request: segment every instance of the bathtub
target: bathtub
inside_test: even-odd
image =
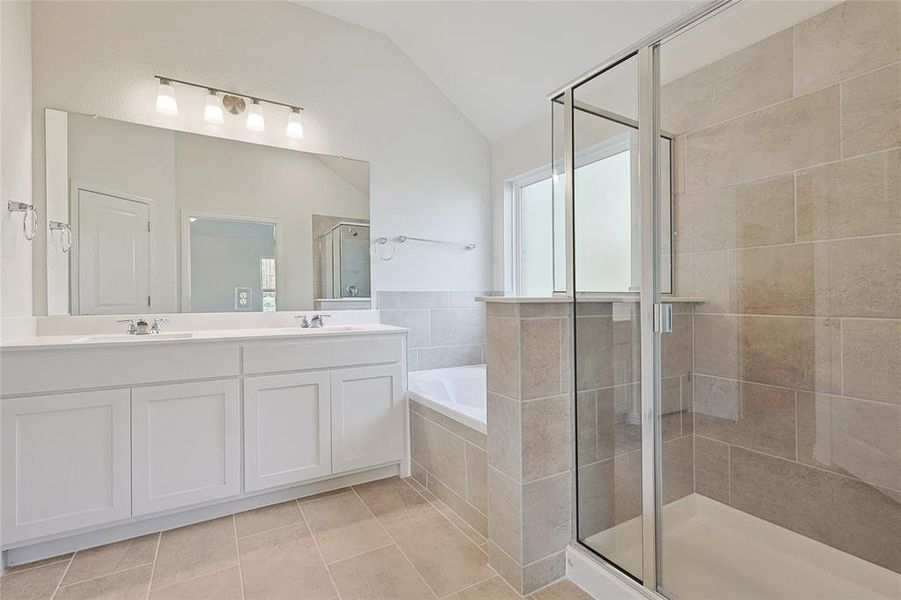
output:
[[[486,425],[487,421],[487,385],[485,364],[460,367],[409,372],[409,392],[412,399],[442,414],[482,433],[487,433]]]

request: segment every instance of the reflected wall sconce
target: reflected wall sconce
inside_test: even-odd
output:
[[[303,138],[302,107],[208,86],[158,75],[153,76],[160,82],[156,103],[156,110],[164,115],[174,116],[178,114],[178,106],[174,84],[203,89],[207,91],[203,115],[205,121],[212,124],[222,124],[225,120],[225,111],[235,116],[247,111],[246,126],[250,131],[265,132],[265,122],[262,111],[262,103],[288,108],[288,112],[285,133],[289,138],[298,139]]]

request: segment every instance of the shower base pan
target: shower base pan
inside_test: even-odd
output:
[[[698,494],[693,494],[665,506],[661,523],[663,534],[663,588],[674,598],[686,599],[773,600],[779,599],[856,600],[901,598],[901,575]],[[586,544],[616,564],[632,573],[639,573],[641,568],[641,523],[639,517],[587,538]]]

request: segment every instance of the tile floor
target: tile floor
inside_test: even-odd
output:
[[[450,598],[454,600],[511,599],[520,598],[487,563],[484,545],[487,541],[415,481],[391,478],[111,544],[10,569],[0,579],[1,600],[194,600],[370,599],[377,600]],[[562,581],[532,595],[533,600],[586,600],[590,597],[568,581]]]

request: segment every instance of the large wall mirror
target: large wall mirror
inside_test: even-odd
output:
[[[46,109],[47,213],[49,223],[47,296],[49,315],[137,314],[185,312],[249,312],[370,307],[369,166],[366,162],[237,141]]]

